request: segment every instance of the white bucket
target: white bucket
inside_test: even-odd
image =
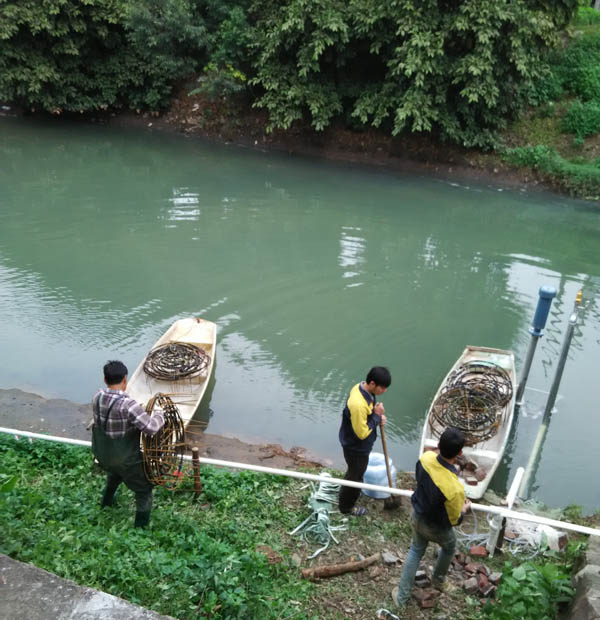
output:
[[[368,466],[363,479],[364,483],[388,487],[389,484],[385,462],[385,456],[381,453],[371,452],[369,458]],[[377,499],[385,499],[391,496],[389,493],[364,489],[361,492],[370,497]],[[392,479],[395,484],[396,471],[391,459],[389,461]]]

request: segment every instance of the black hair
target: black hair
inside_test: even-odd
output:
[[[117,360],[113,360],[106,363],[103,368],[105,384],[110,385],[120,384],[124,377],[128,375],[128,370],[124,363]]]
[[[451,459],[457,456],[461,451],[465,443],[465,438],[463,432],[457,428],[453,427],[447,427],[440,437],[439,446],[441,456],[447,459]]]
[[[386,388],[391,385],[391,374],[387,367],[380,366],[376,366],[371,368],[366,377],[366,383],[374,382],[376,386],[381,386]]]

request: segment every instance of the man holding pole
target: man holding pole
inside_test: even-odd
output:
[[[368,465],[369,455],[377,436],[377,426],[385,424],[386,418],[384,414],[385,410],[383,404],[376,402],[376,397],[384,393],[391,384],[391,375],[387,367],[375,366],[369,372],[365,380],[352,388],[343,411],[339,437],[347,467],[345,479],[361,483]],[[360,492],[360,488],[342,486],[339,495],[339,508],[341,513],[359,516],[366,514],[367,510],[363,507],[355,507]]]

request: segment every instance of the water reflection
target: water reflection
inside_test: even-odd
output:
[[[101,366],[109,358],[120,357],[133,369],[175,318],[203,315],[219,324],[215,385],[200,416],[212,432],[306,447],[342,465],[337,433],[344,397],[373,364],[387,364],[394,380],[384,400],[389,419],[388,441],[396,467],[412,470],[426,410],[438,385],[467,343],[514,349],[519,369],[529,342],[528,330],[541,284],[552,284],[559,290],[531,373],[525,406],[499,484],[510,477],[513,468],[525,464],[539,424],[537,400],[549,386],[576,290],[583,284],[585,305],[568,362],[537,480],[542,499],[564,505],[566,496],[591,506],[592,468],[573,486],[566,462],[585,468],[599,426],[593,413],[599,390],[595,373],[600,355],[599,271],[597,257],[600,226],[596,213],[566,200],[460,187],[431,179],[398,177],[297,158],[289,159],[172,138],[83,126],[4,123],[0,139],[0,244],[0,346],[11,353],[0,366],[0,385],[86,402],[98,385]]]

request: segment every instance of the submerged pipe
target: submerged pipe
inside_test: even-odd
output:
[[[392,495],[410,497],[414,491],[350,481],[332,477],[328,475],[318,475],[292,470],[280,469],[229,461],[200,457],[200,463],[223,467],[252,471],[320,482],[324,482],[387,493]],[[600,529],[597,529],[561,521],[527,513],[516,511],[501,507],[471,503],[472,510],[528,522],[548,525],[557,529],[568,530],[588,535],[600,536]],[[91,442],[41,434],[0,427],[0,432],[19,437],[24,437],[82,446],[91,447]],[[184,460],[191,461],[192,457],[184,454]]]
[[[542,336],[549,312],[552,300],[556,295],[556,289],[550,286],[542,286],[539,290],[539,296],[535,314],[532,323],[532,327],[530,328],[531,338],[519,385],[517,391],[515,399],[517,406],[522,405],[522,399],[538,340]]]
[[[578,291],[573,310],[569,318],[569,323],[562,347],[554,378],[544,412],[542,422],[535,441],[534,445],[519,491],[519,497],[526,499],[529,493],[534,473],[537,469],[542,448],[549,426],[552,412],[555,402],[569,350],[578,316],[579,305],[582,298],[582,291]]]

